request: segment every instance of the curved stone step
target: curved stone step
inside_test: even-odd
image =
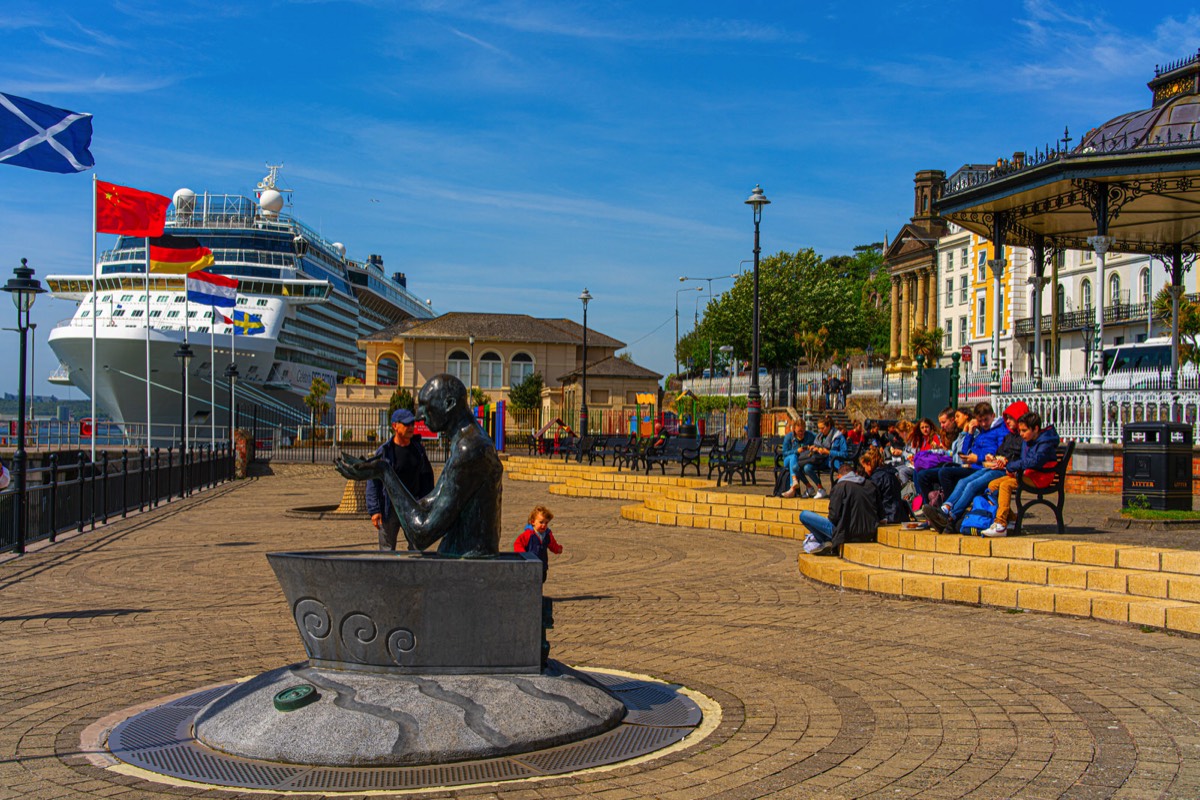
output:
[[[843,588],[895,596],[1028,610],[1136,624],[1192,633],[1200,633],[1200,604],[1183,601],[1124,595],[1100,591],[1036,585],[1007,581],[959,577],[875,568],[832,557],[801,554],[798,559],[800,572],[811,579]]]

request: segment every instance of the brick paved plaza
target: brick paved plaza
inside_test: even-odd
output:
[[[620,519],[620,502],[549,495],[545,484],[506,481],[504,546],[510,546],[534,503],[547,503],[557,515],[553,528],[567,552],[553,561],[546,592],[557,599],[553,655],[572,664],[626,670],[684,684],[720,702],[724,718],[710,737],[678,753],[600,773],[442,792],[434,796],[659,798],[854,797],[897,798],[1194,798],[1200,795],[1200,639],[1087,620],[883,598],[812,583],[797,573],[798,542],[778,538],[647,525]],[[301,660],[304,652],[264,553],[282,549],[369,546],[376,536],[366,521],[300,520],[283,516],[290,507],[338,502],[345,483],[329,467],[281,466],[262,478],[224,486],[1,564],[0,798],[231,797],[238,793],[152,784],[93,766],[80,753],[80,733],[96,720],[130,706]]]

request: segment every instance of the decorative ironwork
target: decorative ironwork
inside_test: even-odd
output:
[[[1196,53],[1161,66],[1156,64],[1155,71],[1156,78],[1189,65],[1200,62],[1200,47]]]

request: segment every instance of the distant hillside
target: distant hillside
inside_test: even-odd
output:
[[[53,400],[39,398],[34,404],[34,415],[40,418],[57,417],[59,407],[68,409],[72,417],[76,419],[84,418],[90,415],[90,400],[67,400],[63,399]],[[10,395],[0,400],[0,417],[11,419],[16,417],[18,412],[18,401]]]

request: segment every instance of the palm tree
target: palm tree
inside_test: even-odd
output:
[[[929,330],[917,329],[911,334],[909,343],[910,351],[914,358],[919,355],[925,357],[926,366],[934,366],[943,353],[944,330],[938,326]]]

